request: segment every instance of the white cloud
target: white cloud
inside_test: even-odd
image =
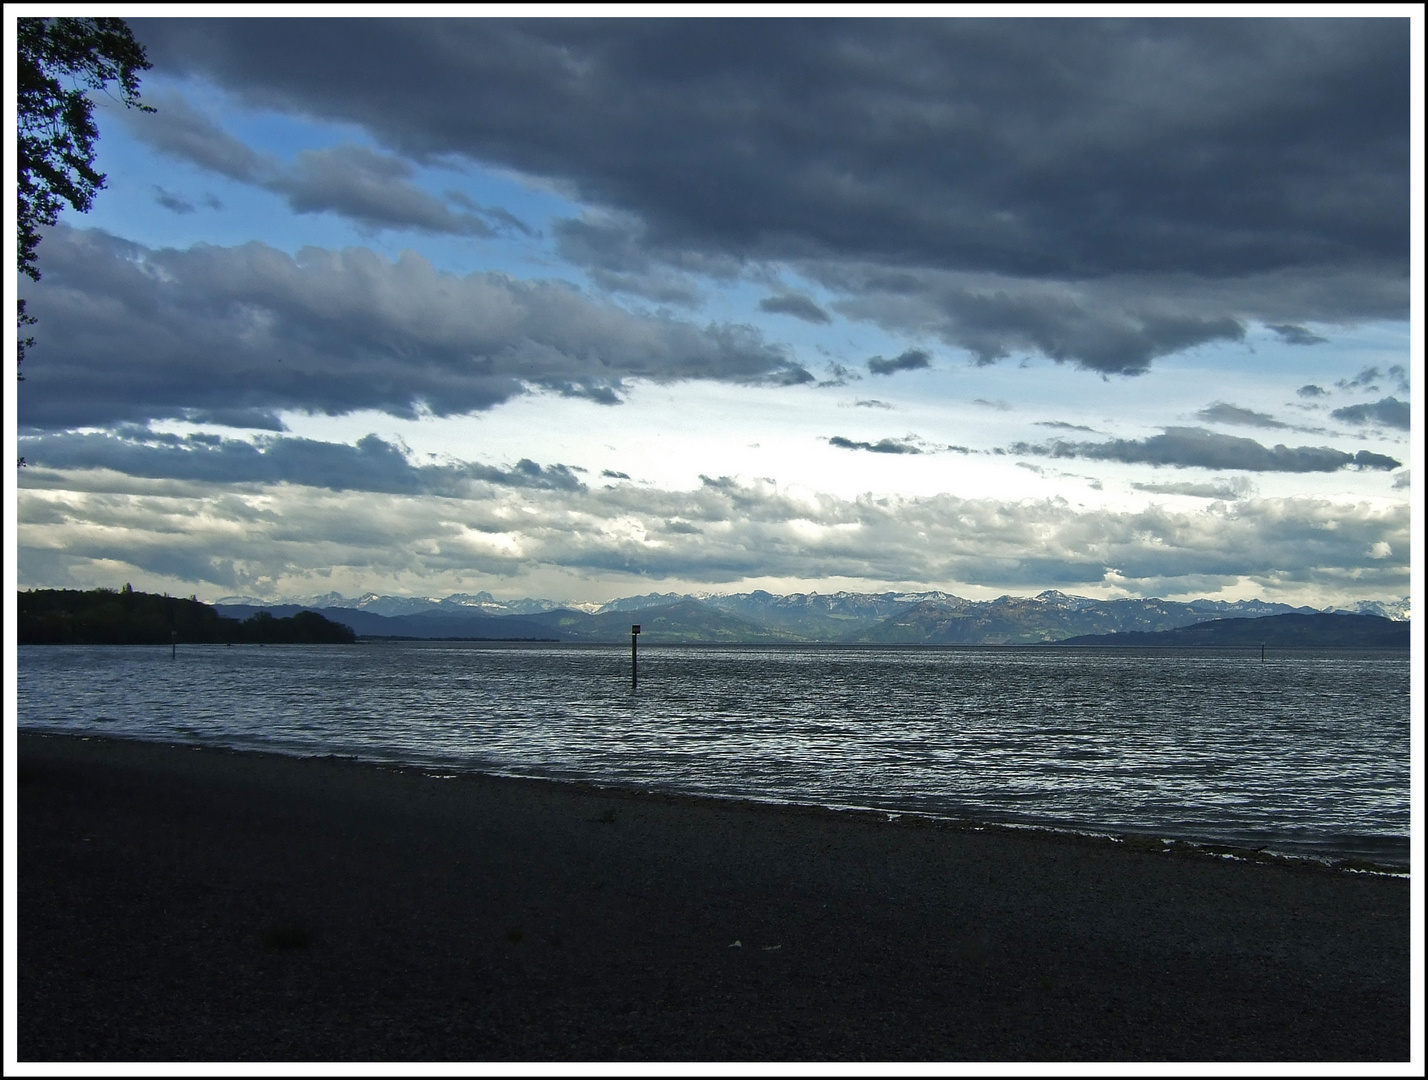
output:
[[[20,584],[57,586],[133,584],[168,587],[191,581],[208,594],[294,595],[325,590],[444,593],[495,587],[506,593],[539,592],[546,583],[562,581],[573,599],[604,599],[641,591],[650,582],[737,590],[743,581],[782,581],[790,591],[832,579],[859,582],[868,590],[902,585],[1027,593],[1050,587],[1082,592],[1174,595],[1249,582],[1268,599],[1318,591],[1333,601],[1406,591],[1408,509],[1311,499],[1246,498],[1184,513],[1153,505],[1137,513],[1078,509],[1059,498],[1016,501],[938,497],[844,497],[781,488],[770,482],[707,476],[695,490],[667,490],[624,482],[579,489],[517,487],[473,479],[459,496],[337,491],[300,486],[134,480],[114,473],[26,473],[19,500]]]

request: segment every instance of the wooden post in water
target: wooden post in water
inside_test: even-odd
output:
[[[177,632],[176,629],[171,631],[171,659],[176,659],[176,644]]]
[[[1265,644],[1266,643],[1262,642],[1261,647],[1261,660],[1263,664],[1265,661]]]
[[[637,639],[642,629],[638,623],[631,626],[631,682],[632,690],[637,689]]]

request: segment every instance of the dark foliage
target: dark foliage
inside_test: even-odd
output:
[[[139,103],[139,72],[151,68],[144,50],[122,18],[20,18],[17,22],[17,115],[18,269],[33,280],[40,280],[36,259],[40,228],[54,224],[65,202],[78,212],[88,212],[97,191],[104,187],[106,177],[94,168],[96,130],[89,91],[106,91],[110,82],[118,84],[124,105],[152,113],[154,108]],[[20,299],[17,319],[21,327],[35,323]],[[20,362],[34,338],[21,338],[18,353]]]
[[[180,598],[137,592],[127,585],[121,590],[31,590],[18,593],[18,639],[21,644],[291,643],[338,644],[355,642],[353,630],[307,610],[282,619],[261,612],[242,622],[220,617],[213,608],[192,598]]]

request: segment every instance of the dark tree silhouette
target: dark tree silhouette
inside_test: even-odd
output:
[[[152,66],[124,20],[117,18],[18,18],[17,23],[17,79],[18,269],[35,281],[41,278],[36,262],[40,228],[54,224],[65,202],[80,213],[90,210],[95,193],[105,186],[105,176],[93,168],[96,133],[89,91],[107,91],[110,83],[118,84],[124,105],[152,113],[156,110],[139,102],[139,72]],[[20,299],[17,319],[21,328],[36,323]],[[24,336],[19,343],[18,356],[21,363],[33,338]]]
[[[215,609],[191,597],[187,599],[137,592],[127,583],[121,591],[98,589],[85,591],[40,589],[17,593],[17,635],[22,644],[126,644],[257,643],[350,644],[356,640],[353,630],[306,609],[286,618],[276,618],[262,610],[243,622],[219,616]]]

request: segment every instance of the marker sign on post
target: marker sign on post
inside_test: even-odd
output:
[[[637,688],[637,639],[642,629],[638,623],[631,626],[631,680],[632,690]]]

